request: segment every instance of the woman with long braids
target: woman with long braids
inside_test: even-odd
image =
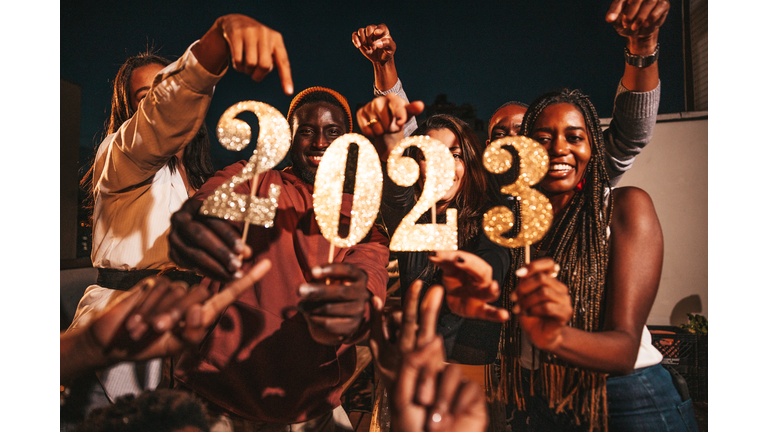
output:
[[[661,227],[651,199],[647,193],[635,187],[609,188],[609,177],[603,162],[605,149],[598,116],[590,100],[577,89],[544,94],[532,103],[523,120],[522,134],[539,142],[547,150],[550,160],[549,171],[536,187],[547,196],[553,207],[554,219],[550,229],[542,240],[531,247],[531,263],[526,266],[523,248],[512,249],[512,274],[505,288],[505,306],[517,316],[504,325],[501,395],[524,414],[514,413],[522,430],[600,430],[623,431],[647,430],[664,431],[696,430],[691,400],[682,401],[668,372],[660,364],[662,356],[653,346],[645,324],[656,295],[661,273],[663,246]]]

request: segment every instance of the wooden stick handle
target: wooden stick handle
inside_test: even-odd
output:
[[[256,191],[258,183],[259,178],[259,174],[255,174],[253,178],[253,182],[251,186],[250,197],[251,199],[256,196]],[[244,228],[242,238],[242,240],[245,244],[247,236],[249,230],[250,222],[246,219],[244,223]],[[238,257],[242,260],[242,254]]]

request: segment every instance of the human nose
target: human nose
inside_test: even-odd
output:
[[[317,138],[314,144],[315,147],[319,149],[324,149],[328,147],[330,145],[331,141],[323,133],[319,133],[318,135],[317,133]]]
[[[558,156],[567,154],[569,149],[567,141],[564,136],[557,136],[550,142],[549,154]]]

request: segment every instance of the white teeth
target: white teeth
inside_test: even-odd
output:
[[[567,164],[557,163],[559,164],[554,164],[550,165],[550,171],[561,171],[573,169],[573,167]]]

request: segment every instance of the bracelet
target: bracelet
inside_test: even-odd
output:
[[[659,52],[659,44],[657,44],[655,50],[651,55],[643,56],[639,55],[631,54],[626,46],[624,48],[624,54],[625,62],[630,65],[636,67],[641,68],[649,66],[656,62],[658,58]]]

